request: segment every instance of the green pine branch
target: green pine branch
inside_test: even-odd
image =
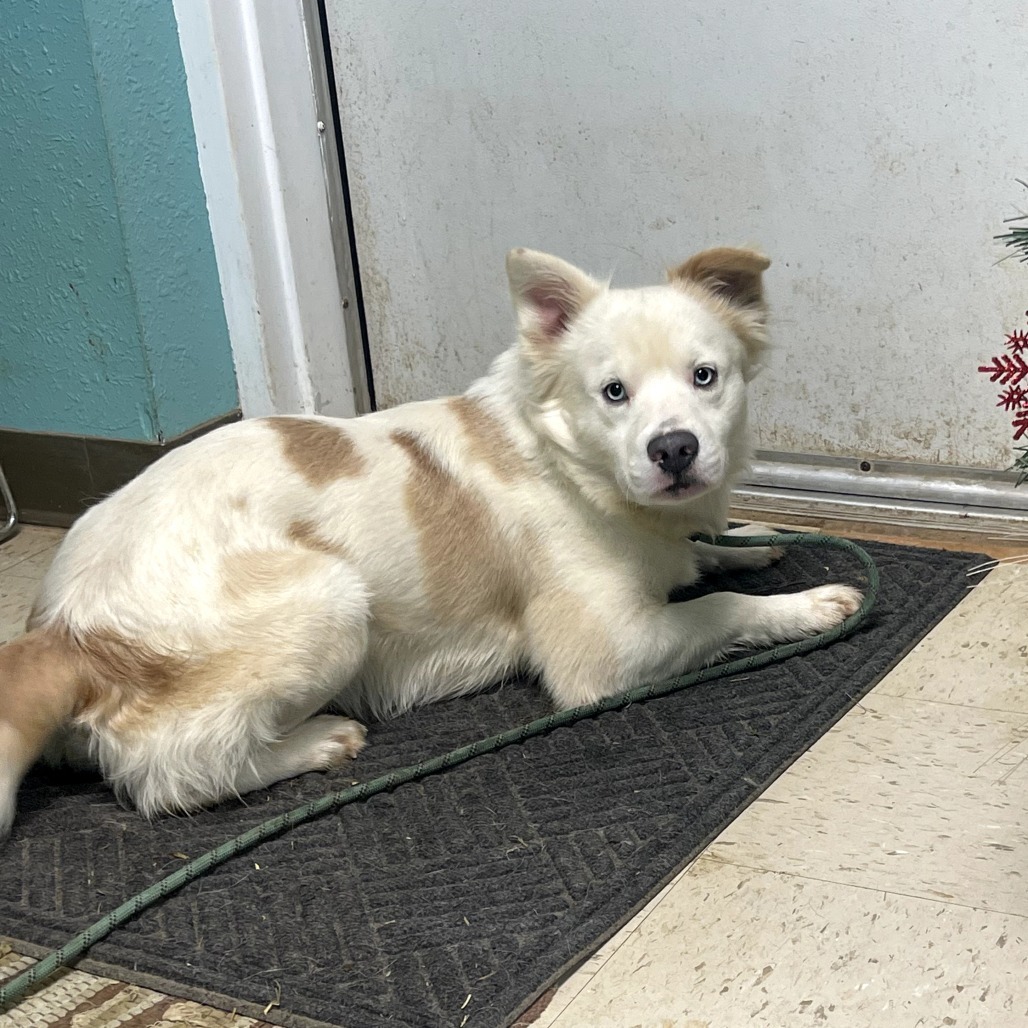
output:
[[[1028,479],[1028,446],[1014,448],[1021,451],[1020,455],[1016,460],[1011,470],[1016,470],[1020,472],[1019,476],[1015,485],[1020,485]]]
[[[1007,246],[1014,248],[1019,255],[1018,260],[1028,264],[1028,227],[1017,227],[1004,234],[998,235],[994,238]],[[1028,214],[1023,218],[1028,219]]]
[[[1002,242],[1005,246],[1013,248],[1020,262],[1028,263],[1028,225],[1018,225],[1006,232],[995,237],[997,241]],[[1014,224],[1018,222],[1028,222],[1028,214],[1022,214],[1005,220],[1004,224]],[[1028,183],[1023,180],[1016,179],[1023,186],[1028,189]]]
[[[1005,219],[1004,224],[1016,226],[1004,233],[996,236],[996,240],[1013,249],[1020,262],[1028,264],[1028,224],[1022,225],[1015,223],[1022,222],[1028,222],[1028,214],[1023,213],[1011,218]],[[1028,445],[1013,448],[1020,453],[1009,470],[1019,471],[1015,486],[1019,486],[1028,480]],[[1019,184],[1028,189],[1028,182],[1017,178]]]

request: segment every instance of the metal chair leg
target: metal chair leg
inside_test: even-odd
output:
[[[5,520],[0,529],[0,542],[4,541],[16,531],[18,524],[18,514],[14,499],[1,467],[0,468],[0,497],[6,512]]]

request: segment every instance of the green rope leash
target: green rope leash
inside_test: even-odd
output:
[[[697,537],[697,541],[732,547],[800,545],[821,546],[844,550],[855,556],[866,571],[868,581],[864,600],[857,612],[832,629],[804,640],[786,644],[654,684],[644,685],[607,699],[551,714],[505,732],[472,743],[426,761],[396,769],[370,781],[336,791],[265,822],[194,859],[149,888],[126,901],[65,944],[0,987],[0,1010],[14,1004],[38,981],[67,964],[137,914],[226,861],[268,839],[352,803],[356,803],[487,754],[590,717],[653,698],[664,696],[698,683],[755,670],[829,644],[853,632],[867,617],[877,598],[880,577],[871,556],[850,540],[807,533],[789,533],[766,536],[741,536]]]

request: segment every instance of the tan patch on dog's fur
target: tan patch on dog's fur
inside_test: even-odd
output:
[[[78,713],[83,723],[104,724],[116,731],[131,733],[147,729],[156,709],[199,710],[228,690],[239,690],[243,681],[251,691],[276,682],[282,655],[269,652],[206,651],[196,655],[172,653],[156,649],[139,640],[129,639],[110,629],[77,633],[71,644],[81,659],[82,683]],[[258,616],[277,587],[288,588],[316,562],[325,560],[321,552],[249,551],[227,555],[220,566],[221,586],[227,603],[236,610],[241,621]]]
[[[145,717],[157,702],[175,704],[183,700],[182,677],[200,663],[155,651],[140,643],[127,640],[112,630],[95,630],[72,635],[63,625],[34,630],[0,649],[0,671],[4,680],[4,715],[41,746],[47,737],[69,718],[76,717],[88,722],[130,719],[134,716]],[[187,701],[187,705],[202,705],[209,693]]]
[[[87,672],[82,707],[91,714],[109,717],[121,712],[125,703],[139,702],[148,709],[157,700],[174,703],[179,697],[181,677],[196,662],[155,650],[137,641],[128,640],[112,630],[96,630],[77,635],[74,644],[86,662]]]
[[[228,554],[222,560],[220,570],[222,591],[231,604],[238,609],[240,615],[244,620],[249,616],[247,612],[255,605],[262,610],[266,608],[269,597],[281,589],[289,589],[295,581],[323,563],[324,550],[308,547],[299,551],[286,551],[250,550]]]
[[[14,760],[31,762],[37,757],[49,737],[82,703],[83,661],[73,644],[63,633],[39,629],[0,647],[0,682],[2,686],[2,719],[14,728],[24,752],[11,755]]]
[[[518,569],[523,564],[511,546],[501,543],[499,528],[481,498],[455,480],[417,434],[396,430],[389,438],[407,454],[411,462],[405,497],[408,514],[418,533],[427,596],[438,616],[457,622],[472,623],[493,617],[509,623],[519,621],[525,606],[525,576]]]
[[[348,434],[341,428],[312,419],[299,417],[270,417],[264,421],[279,433],[287,461],[311,485],[317,487],[323,486],[339,478],[361,474],[365,469],[365,461]]]
[[[471,457],[487,464],[501,481],[510,482],[529,473],[526,462],[517,450],[513,441],[504,430],[502,424],[478,401],[468,396],[457,396],[446,401],[461,424]]]
[[[290,523],[287,533],[290,540],[306,549],[341,558],[349,557],[346,548],[341,544],[325,538],[320,532],[316,524],[308,519],[299,519]]]
[[[112,630],[96,630],[72,635],[64,625],[35,630],[0,650],[0,669],[3,673],[5,718],[18,721],[18,730],[40,750],[48,737],[71,718],[86,724],[103,724],[127,727],[146,723],[157,705],[202,707],[212,695],[205,679],[202,691],[188,674],[206,664],[152,650],[143,644],[127,640]],[[16,663],[23,654],[23,667]]]

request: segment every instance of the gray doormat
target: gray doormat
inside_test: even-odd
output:
[[[540,993],[610,936],[859,699],[965,594],[971,555],[868,543],[881,571],[882,592],[871,622],[849,640],[752,674],[705,684],[558,730],[306,825],[229,862],[137,918],[91,951],[81,967],[254,1015],[278,997],[264,1019],[287,1025],[495,1027],[507,1024]],[[534,684],[513,683],[472,698],[446,702],[370,728],[370,747],[343,773],[309,775],[196,816],[145,823],[95,781],[34,773],[23,787],[14,835],[0,854],[0,935],[53,948],[127,897],[233,835],[330,790],[530,720],[549,709]],[[791,590],[829,581],[860,581],[851,559],[836,551],[793,548],[775,568],[708,584],[755,592]]]

